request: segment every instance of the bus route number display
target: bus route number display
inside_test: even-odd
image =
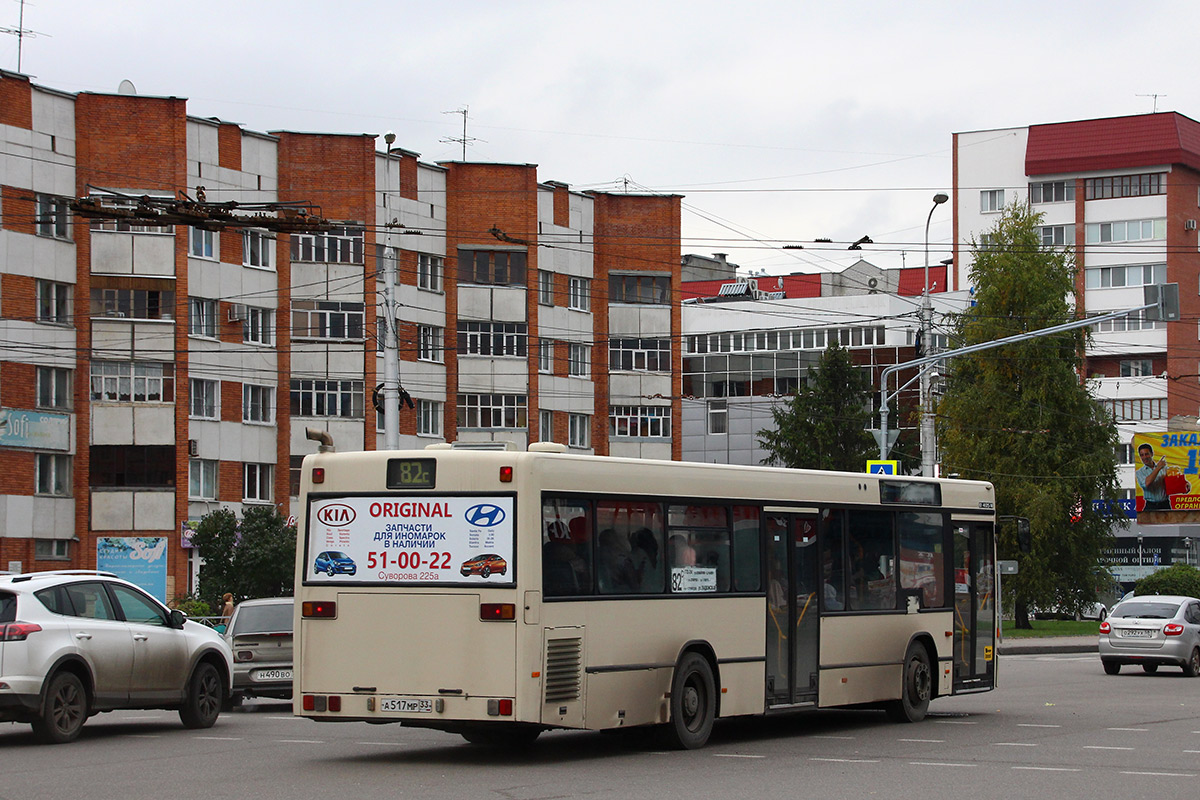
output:
[[[515,525],[514,498],[508,496],[486,497],[423,496],[416,498],[389,496],[319,498],[311,501],[308,522],[306,583],[374,583],[511,584]]]

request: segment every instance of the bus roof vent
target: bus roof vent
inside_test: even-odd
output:
[[[480,450],[495,451],[513,451],[517,450],[516,443],[509,441],[464,442],[456,441],[451,444],[452,449]]]
[[[553,442],[533,442],[528,447],[528,452],[547,453],[566,453],[568,448],[565,444]]]
[[[447,450],[452,449],[452,445],[447,442],[439,442],[426,445],[423,449],[430,450]]]

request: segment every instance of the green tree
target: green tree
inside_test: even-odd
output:
[[[769,465],[799,468],[863,472],[866,460],[874,457],[876,444],[866,428],[871,418],[871,381],[867,372],[854,366],[848,352],[833,340],[823,353],[818,363],[810,372],[807,380],[786,404],[772,409],[775,429],[758,430],[758,441],[768,454],[762,462]]]
[[[294,569],[296,541],[296,528],[289,525],[274,506],[246,506],[239,521],[233,511],[221,508],[202,517],[191,541],[203,560],[199,581],[199,598],[214,608],[220,608],[223,592],[231,592],[237,600],[257,597],[290,596],[294,593]]]
[[[1200,570],[1189,565],[1177,563],[1153,573],[1137,581],[1135,588],[1135,595],[1147,595],[1151,594],[1187,596],[1200,598]]]
[[[1005,591],[1014,597],[1017,627],[1029,627],[1028,608],[1057,606],[1070,613],[1095,600],[1098,588],[1108,583],[1101,561],[1103,549],[1112,542],[1112,527],[1124,519],[1105,511],[1116,507],[1117,485],[1114,447],[1117,441],[1114,421],[1088,391],[1080,377],[1087,329],[1076,329],[951,359],[946,391],[936,411],[944,471],[991,482],[996,486],[998,514],[1027,517],[1032,524],[1032,553],[1019,554],[1014,523],[999,526],[1000,558],[1020,560],[1020,574],[1004,581]],[[955,319],[956,348],[1062,324],[1076,318],[1070,303],[1075,287],[1075,264],[1068,252],[1043,246],[1039,229],[1041,215],[1020,204],[1007,207],[989,234],[986,246],[973,242],[973,264],[970,273],[977,303]]]

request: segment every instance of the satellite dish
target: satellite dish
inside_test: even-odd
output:
[[[123,79],[118,86],[117,93],[121,95],[136,95],[137,93],[134,85],[129,79]]]

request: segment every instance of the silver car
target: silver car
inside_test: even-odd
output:
[[[289,699],[292,694],[292,665],[293,613],[294,603],[292,598],[270,598],[244,601],[236,606],[224,636],[234,655],[233,691],[232,700],[235,705],[247,696],[268,697]]]
[[[184,725],[192,729],[213,726],[229,691],[233,658],[224,640],[212,629],[187,619],[181,611],[169,609],[135,585],[109,573],[73,570],[0,576],[0,721],[30,722],[36,737],[46,743],[65,743],[77,738],[87,717],[102,711],[130,708],[176,708]]]
[[[1154,673],[1162,665],[1181,667],[1185,675],[1192,677],[1200,675],[1200,600],[1189,597],[1165,595],[1141,595],[1124,600],[1114,607],[1100,627],[1099,638],[1099,652],[1105,672],[1111,675],[1118,673],[1122,665],[1140,665],[1146,673]]]

